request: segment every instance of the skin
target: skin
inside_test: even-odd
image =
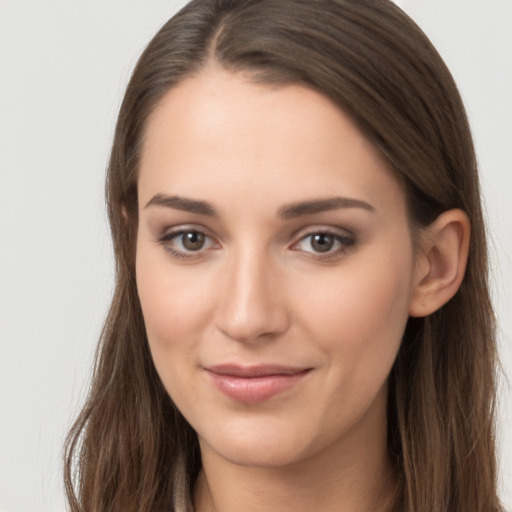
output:
[[[383,510],[394,480],[386,454],[386,384],[409,314],[424,314],[426,277],[434,266],[426,256],[419,262],[412,244],[403,189],[384,160],[342,111],[320,93],[298,85],[274,87],[253,84],[248,77],[211,66],[169,91],[148,121],[139,174],[139,222],[136,265],[137,283],[152,356],[165,388],[199,436],[203,465],[194,493],[195,510],[322,511]],[[240,365],[277,364],[310,369],[306,376],[285,392],[251,405],[227,398],[212,383],[204,368],[227,363]],[[351,198],[369,205],[354,204],[283,218],[281,212],[291,204],[336,197]],[[206,202],[217,215],[182,210],[184,202],[161,201],[161,197],[177,197]],[[205,233],[203,248],[186,250],[182,231]],[[333,248],[321,253],[312,242],[312,234],[330,233]],[[459,227],[447,230],[453,247],[461,248]],[[449,218],[440,228],[454,224]]]

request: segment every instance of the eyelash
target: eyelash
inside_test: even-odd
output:
[[[347,253],[348,249],[354,246],[356,241],[354,235],[342,234],[331,229],[321,228],[319,229],[311,230],[301,236],[299,240],[293,244],[290,249],[299,251],[301,249],[295,249],[299,244],[309,239],[309,244],[313,244],[313,237],[317,235],[322,235],[330,237],[333,239],[333,243],[339,245],[335,250],[330,249],[324,253],[316,251],[304,251],[316,259],[325,261],[331,259],[333,259]]]
[[[174,242],[173,241],[178,239],[184,235],[193,233],[205,236],[205,240],[213,241],[213,238],[204,231],[200,229],[196,229],[191,227],[187,227],[183,228],[180,228],[175,231],[166,232],[157,240],[164,248],[167,251],[174,257],[184,259],[188,259],[197,258],[204,255],[205,249],[201,247],[198,251],[177,250],[170,245]],[[181,242],[183,244],[183,238]]]
[[[302,251],[296,247],[308,239],[310,239],[309,245],[312,243],[312,237],[319,235],[327,236],[333,238],[333,243],[339,246],[334,250],[330,249],[324,253],[312,250],[312,251],[303,250],[303,252],[308,253],[312,258],[325,261],[336,258],[343,254],[347,253],[348,249],[355,245],[357,239],[352,235],[343,235],[331,229],[321,228],[310,230],[302,235],[297,242],[294,242],[289,248],[294,251]],[[205,240],[210,240],[210,245],[220,247],[218,243],[201,228],[185,227],[173,231],[167,232],[160,237],[157,241],[174,257],[182,259],[197,259],[205,256],[205,252],[212,247],[201,247],[197,251],[189,250],[177,249],[172,246],[173,241],[177,240],[185,234],[197,234],[205,237]],[[183,244],[183,238],[180,243]]]

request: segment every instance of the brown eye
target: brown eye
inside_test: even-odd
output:
[[[165,233],[158,241],[172,256],[179,258],[196,258],[204,256],[212,250],[221,248],[214,239],[202,231],[194,229],[187,229],[185,228]]]
[[[320,253],[328,252],[333,248],[335,240],[334,236],[324,233],[319,233],[312,236],[310,243],[313,250]]]
[[[292,250],[301,251],[309,254],[318,258],[323,257],[325,258],[343,254],[347,249],[355,244],[355,238],[342,233],[336,233],[328,231],[318,230],[319,231],[314,231],[302,237],[299,241],[292,245]]]
[[[184,248],[189,251],[197,251],[203,248],[205,244],[205,237],[204,233],[199,232],[195,231],[186,232],[181,234],[182,239],[181,241]]]

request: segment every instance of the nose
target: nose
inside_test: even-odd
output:
[[[242,342],[251,342],[266,339],[272,339],[285,332],[289,325],[289,315],[286,308],[283,286],[283,278],[275,267],[263,255],[255,254],[245,254],[226,263],[226,269],[222,277],[223,282],[219,289],[218,304],[216,318],[216,326],[224,335],[234,340]]]

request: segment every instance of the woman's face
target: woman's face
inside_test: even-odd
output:
[[[200,438],[202,450],[243,465],[276,466],[302,460],[328,449],[356,452],[376,441],[385,444],[386,380],[398,350],[408,316],[414,281],[414,260],[403,191],[383,159],[343,112],[318,92],[296,85],[274,87],[253,84],[245,76],[211,68],[171,89],[149,120],[141,160],[139,183],[139,224],[137,244],[137,283],[152,357],[165,388]]]

